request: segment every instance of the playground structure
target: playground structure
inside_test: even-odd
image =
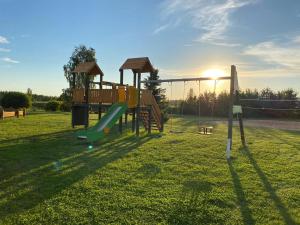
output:
[[[200,85],[202,81],[214,80],[215,82],[218,80],[230,80],[230,95],[228,121],[228,135],[226,151],[226,156],[228,160],[230,157],[232,147],[233,125],[233,115],[236,114],[239,122],[240,133],[241,139],[243,146],[246,146],[246,142],[244,133],[244,129],[242,115],[242,108],[240,104],[239,90],[238,83],[238,76],[236,66],[232,65],[231,68],[231,76],[215,77],[206,77],[192,78],[170,79],[153,80],[141,81],[141,83],[167,83],[180,82],[199,81],[199,95],[200,93]],[[200,127],[200,133],[207,134],[212,133],[212,127]],[[199,102],[199,115],[200,113],[200,100]]]
[[[226,153],[228,160],[230,157],[230,153],[232,146],[233,118],[233,114],[237,115],[239,122],[240,132],[242,144],[246,146],[242,116],[242,109],[240,105],[237,72],[235,65],[231,65],[231,75],[222,77],[208,77],[190,78],[176,79],[154,80],[142,80],[142,73],[152,73],[155,71],[148,57],[143,58],[128,58],[119,70],[120,74],[120,83],[114,83],[103,80],[104,74],[96,62],[88,62],[79,64],[73,72],[73,80],[72,84],[73,92],[72,119],[72,126],[84,125],[86,130],[79,131],[78,138],[85,139],[91,143],[100,139],[107,134],[119,119],[119,131],[122,132],[123,126],[123,115],[125,115],[125,124],[128,124],[128,115],[132,115],[132,132],[136,132],[137,137],[140,133],[140,123],[141,121],[149,134],[153,128],[163,132],[163,119],[161,111],[151,91],[142,89],[140,84],[147,83],[164,83],[198,81],[200,90],[200,82],[210,80],[230,80],[230,97],[228,121],[228,135]],[[91,105],[98,105],[99,122],[93,127],[88,129],[89,123],[89,110]],[[133,85],[124,84],[124,70],[131,70],[133,74]],[[85,88],[76,88],[76,77],[83,74],[85,79]],[[91,76],[95,77],[100,74],[100,82],[91,81]],[[102,108],[109,108],[103,119],[102,117]],[[203,127],[204,133],[208,133],[212,128]],[[91,88],[92,85],[98,85],[99,89]]]
[[[81,132],[78,136],[91,142],[95,141],[101,138],[103,135],[108,133],[115,123],[119,120],[119,131],[122,132],[123,126],[123,113],[125,116],[125,124],[128,124],[128,115],[132,115],[132,132],[135,131],[137,136],[139,136],[140,130],[140,120],[149,134],[153,128],[163,132],[163,125],[161,111],[151,91],[141,89],[141,76],[145,73],[151,73],[155,71],[148,57],[144,58],[135,58],[127,59],[120,69],[120,83],[116,83],[105,81],[103,81],[104,74],[98,65],[94,62],[88,62],[79,64],[73,72],[73,80],[72,84],[73,94],[72,117],[72,126],[82,125],[88,128],[89,124],[89,109],[91,105],[97,105],[98,109],[99,121],[94,128]],[[124,70],[131,70],[133,74],[133,85],[124,84]],[[76,88],[76,77],[85,74],[85,88]],[[95,77],[100,75],[100,79],[99,82],[91,81],[90,77]],[[109,108],[105,116],[102,119],[102,112],[104,108]],[[90,88],[98,84],[99,89]]]
[[[15,117],[19,118],[21,116],[25,117],[26,115],[26,109],[17,109],[11,108],[5,109],[1,107],[0,108],[0,119],[3,120],[6,118],[10,118]]]

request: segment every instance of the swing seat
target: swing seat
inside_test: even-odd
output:
[[[213,134],[213,127],[211,126],[200,126],[199,128],[199,132],[200,134],[209,135]]]

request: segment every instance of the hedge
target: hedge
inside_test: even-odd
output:
[[[18,92],[7,92],[3,94],[1,101],[1,105],[5,108],[16,108],[14,109],[23,108],[28,108],[31,106],[31,102],[29,97],[26,94]]]

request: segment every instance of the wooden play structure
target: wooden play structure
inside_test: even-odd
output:
[[[153,128],[163,132],[163,119],[161,111],[151,91],[142,89],[141,86],[144,83],[164,83],[196,81],[199,82],[199,91],[200,89],[200,82],[210,80],[230,80],[230,97],[228,121],[228,136],[226,152],[229,160],[232,146],[233,115],[236,114],[239,121],[241,139],[244,146],[246,145],[243,126],[242,113],[242,109],[240,105],[239,98],[237,71],[235,65],[231,66],[231,75],[222,77],[204,77],[176,79],[154,80],[142,80],[142,74],[147,73],[152,73],[155,71],[148,57],[143,58],[130,58],[126,60],[119,70],[120,74],[120,82],[118,83],[103,81],[104,74],[96,62],[88,62],[79,64],[73,72],[73,80],[72,84],[73,94],[72,117],[72,126],[82,125],[88,128],[89,122],[89,115],[90,107],[97,105],[98,107],[99,122],[93,127],[79,132],[77,137],[88,140],[90,142],[99,140],[102,136],[108,133],[119,119],[119,131],[122,132],[124,118],[126,125],[128,121],[128,115],[132,115],[132,132],[136,132],[137,137],[140,133],[140,121],[149,134]],[[133,73],[133,80],[132,85],[124,84],[124,71],[129,70]],[[76,81],[81,75],[85,83],[84,88],[76,86]],[[212,133],[212,127],[200,127],[204,134]],[[102,113],[104,108],[108,109],[102,119]],[[99,81],[95,82],[93,78],[100,75]],[[94,87],[98,84],[98,88]]]
[[[21,116],[25,117],[26,115],[26,109],[17,109],[11,108],[5,109],[1,107],[0,108],[0,119],[3,120],[6,118],[10,118],[15,117],[19,118]]]
[[[162,117],[160,109],[151,91],[141,89],[141,76],[145,73],[151,73],[155,71],[148,57],[145,58],[135,58],[127,59],[120,69],[120,83],[116,83],[105,81],[103,81],[104,74],[96,62],[88,62],[79,64],[73,72],[73,80],[72,84],[73,94],[72,117],[72,126],[74,127],[80,125],[87,127],[89,126],[89,116],[90,106],[97,105],[98,109],[99,120],[101,121],[103,110],[111,107],[115,104],[122,108],[114,107],[116,111],[111,112],[113,116],[105,119],[109,119],[109,121],[103,122],[106,126],[102,127],[102,123],[97,124],[103,133],[104,133],[105,128],[111,127],[111,123],[115,122],[117,116],[119,121],[119,131],[122,132],[123,124],[123,118],[126,125],[128,122],[128,115],[132,115],[132,131],[139,135],[140,129],[140,121],[150,134],[152,129],[162,131],[163,129]],[[133,81],[132,85],[124,84],[124,70],[131,70],[133,74]],[[76,82],[77,76],[82,76],[85,80],[84,88],[81,87],[77,88]],[[100,77],[99,82],[92,81],[91,77],[95,77],[99,75]],[[86,137],[85,135],[81,135],[81,137]]]

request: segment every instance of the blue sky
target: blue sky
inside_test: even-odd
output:
[[[28,88],[32,88],[34,93],[53,95],[59,95],[62,89],[68,86],[65,80],[62,68],[67,62],[75,46],[82,44],[96,49],[98,62],[105,73],[105,80],[112,81],[118,81],[118,69],[127,57],[149,56],[153,64],[160,69],[160,73],[163,78],[181,77],[185,75],[199,77],[206,69],[221,69],[228,73],[231,64],[237,64],[241,88],[257,88],[270,87],[276,90],[292,87],[300,92],[300,0],[136,0],[48,0],[0,0],[0,90],[13,90],[24,91]],[[127,81],[131,82],[131,75],[126,73]]]

